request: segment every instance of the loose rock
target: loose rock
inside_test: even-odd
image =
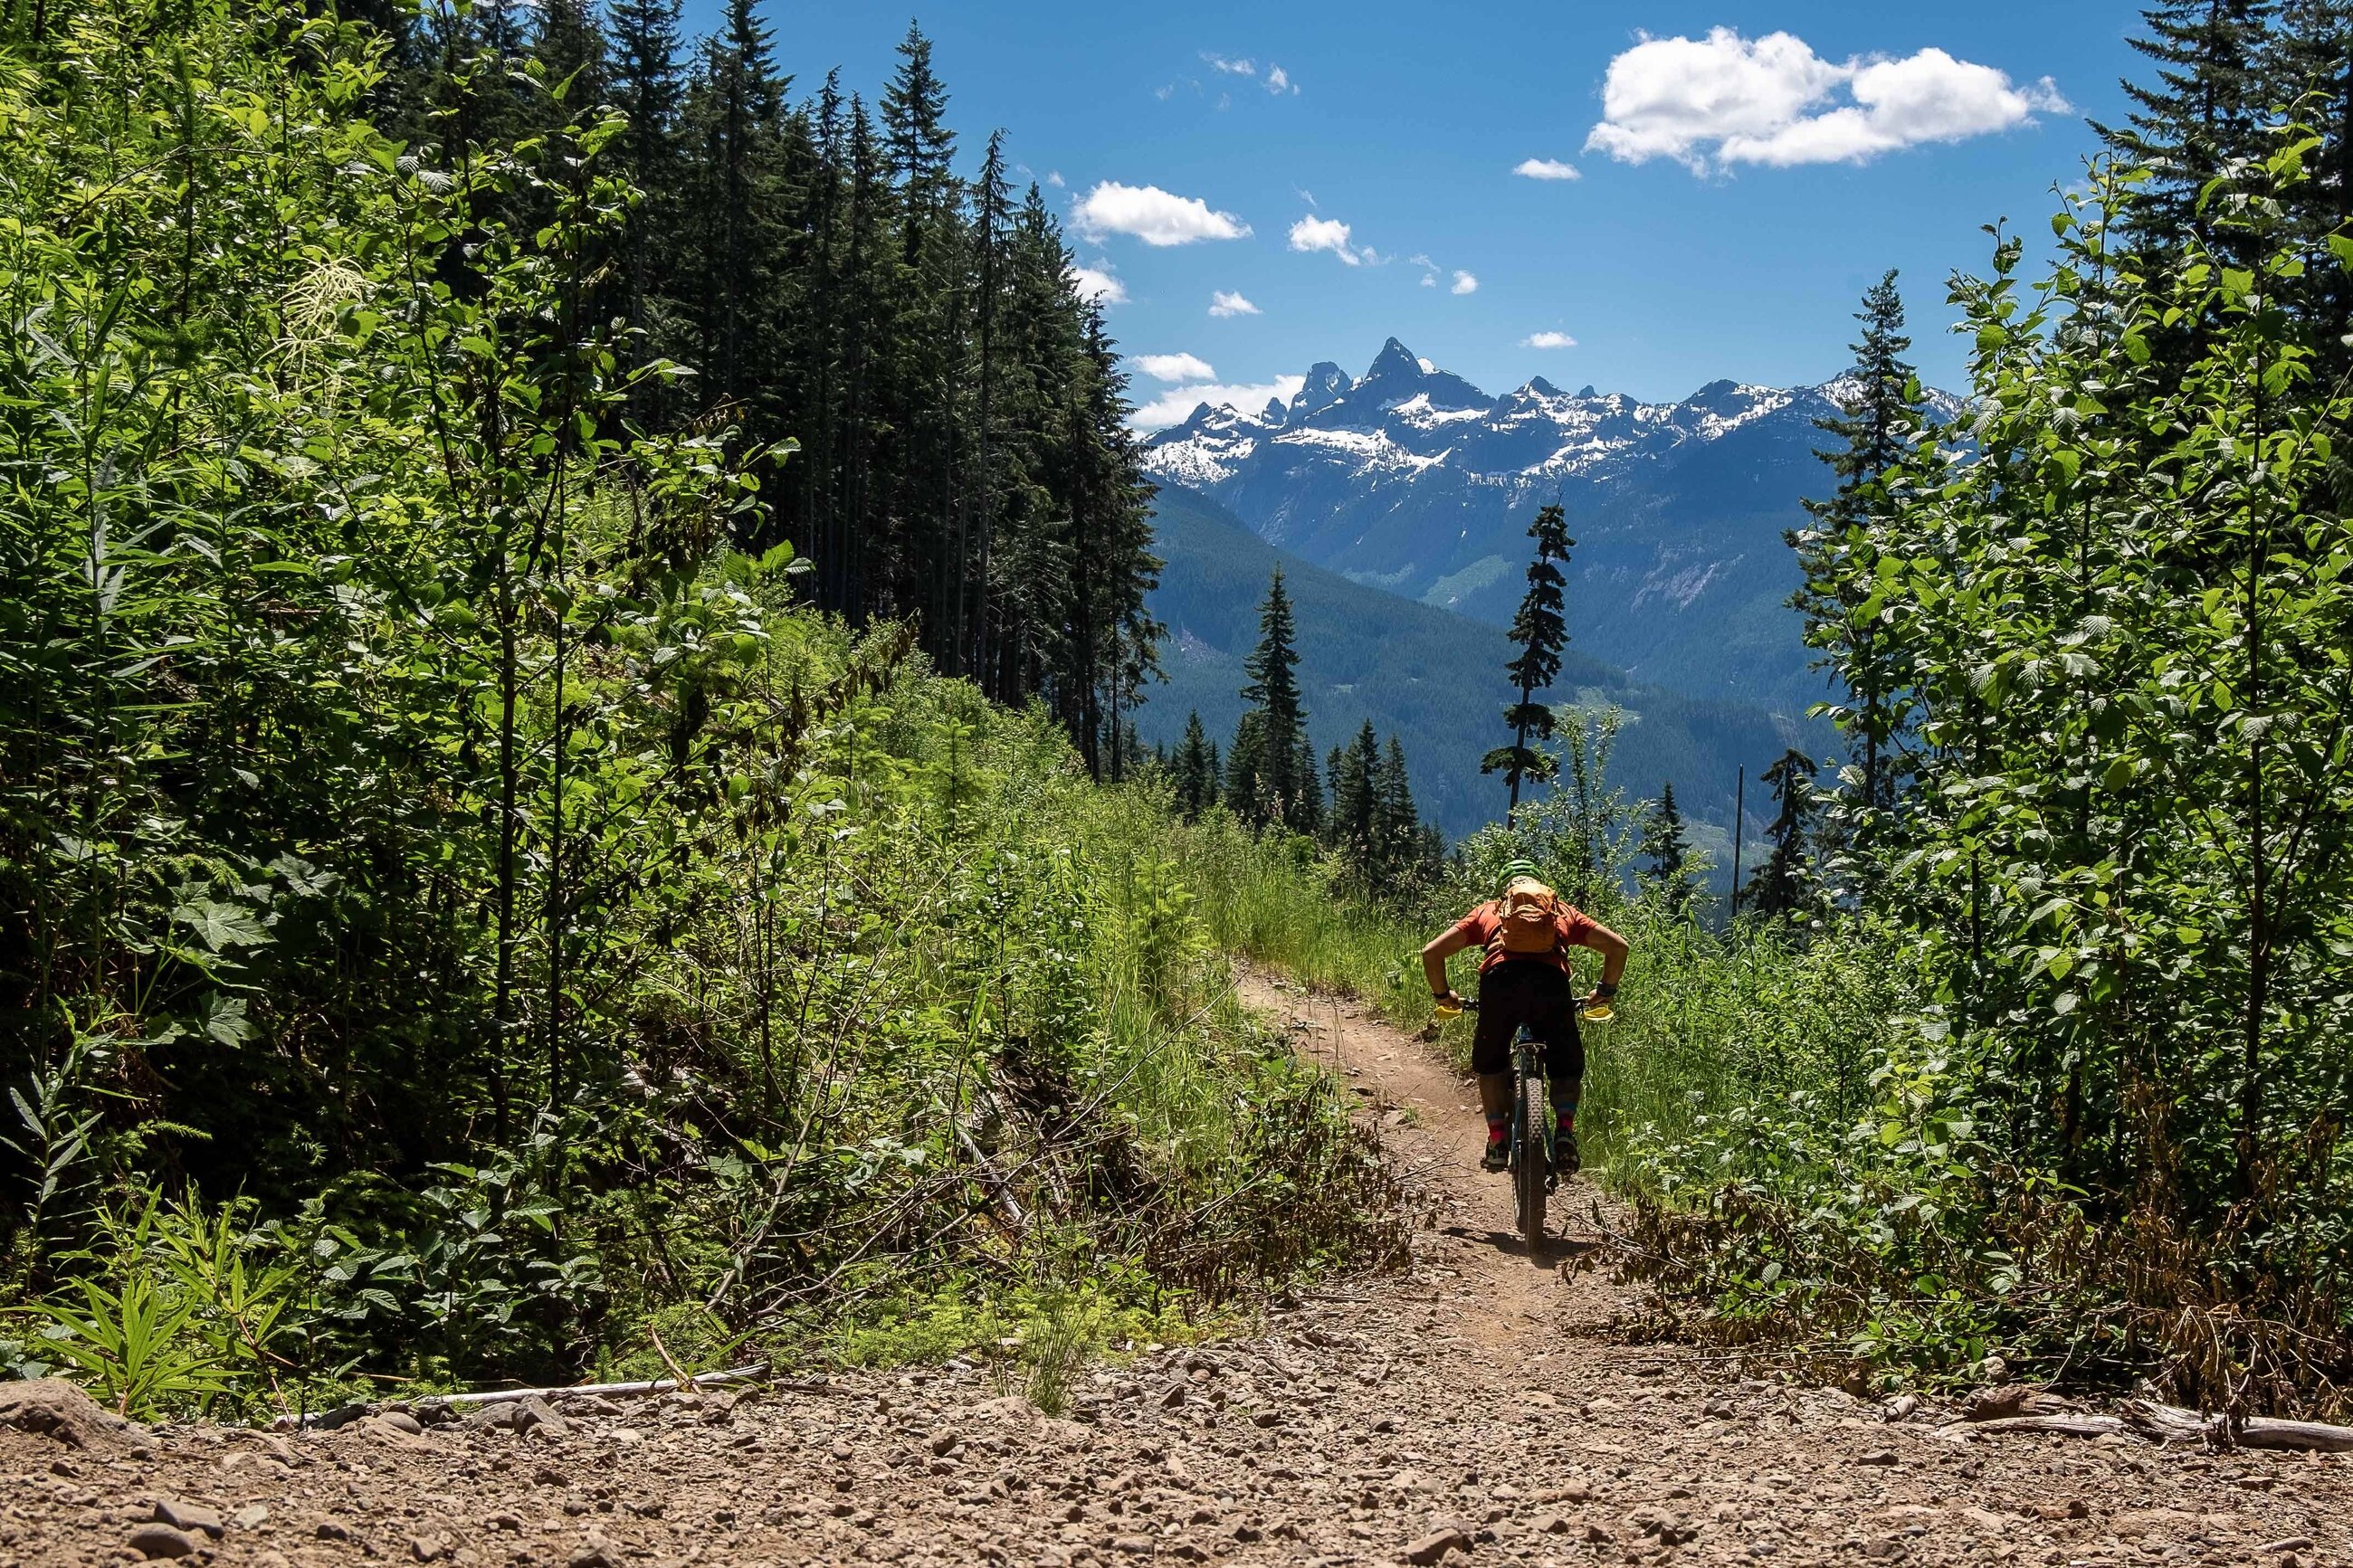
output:
[[[0,1425],[42,1436],[71,1449],[96,1454],[112,1454],[128,1447],[130,1424],[100,1407],[79,1387],[64,1379],[46,1378],[0,1383]]]
[[[1451,1551],[1469,1554],[1473,1548],[1469,1533],[1458,1527],[1446,1527],[1435,1531],[1407,1545],[1401,1554],[1406,1562],[1419,1565],[1438,1564]]]
[[[174,1559],[191,1555],[198,1550],[198,1541],[187,1532],[164,1523],[150,1523],[140,1527],[132,1533],[127,1543],[130,1549],[148,1560]]]
[[[171,1498],[157,1500],[154,1509],[155,1521],[187,1532],[201,1532],[213,1539],[218,1539],[226,1533],[226,1527],[219,1514],[214,1510]]]

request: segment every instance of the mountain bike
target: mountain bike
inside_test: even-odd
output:
[[[1556,1185],[1554,1164],[1556,1121],[1548,1099],[1543,1047],[1524,1025],[1515,1031],[1511,1048],[1513,1063],[1512,1110],[1507,1171],[1513,1180],[1516,1226],[1532,1253],[1543,1245],[1546,1199]],[[1461,1009],[1475,1012],[1479,1003],[1465,998]]]

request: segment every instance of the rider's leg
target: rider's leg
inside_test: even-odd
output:
[[[1516,1025],[1517,1012],[1511,1005],[1508,984],[1490,984],[1483,975],[1480,985],[1481,1007],[1474,1031],[1472,1065],[1478,1080],[1482,1110],[1486,1122],[1487,1144],[1483,1163],[1492,1169],[1501,1169],[1506,1159],[1512,1106],[1509,1047]]]

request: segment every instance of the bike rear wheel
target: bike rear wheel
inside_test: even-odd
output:
[[[1518,1228],[1531,1250],[1540,1246],[1544,1237],[1549,1160],[1542,1117],[1550,1114],[1542,1079],[1531,1073],[1519,1074],[1518,1146],[1514,1152],[1514,1168]]]

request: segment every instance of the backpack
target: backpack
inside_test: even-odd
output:
[[[1506,953],[1526,956],[1549,956],[1557,951],[1560,940],[1557,923],[1562,905],[1554,890],[1533,879],[1524,878],[1514,880],[1495,905],[1498,926],[1496,943]]]

